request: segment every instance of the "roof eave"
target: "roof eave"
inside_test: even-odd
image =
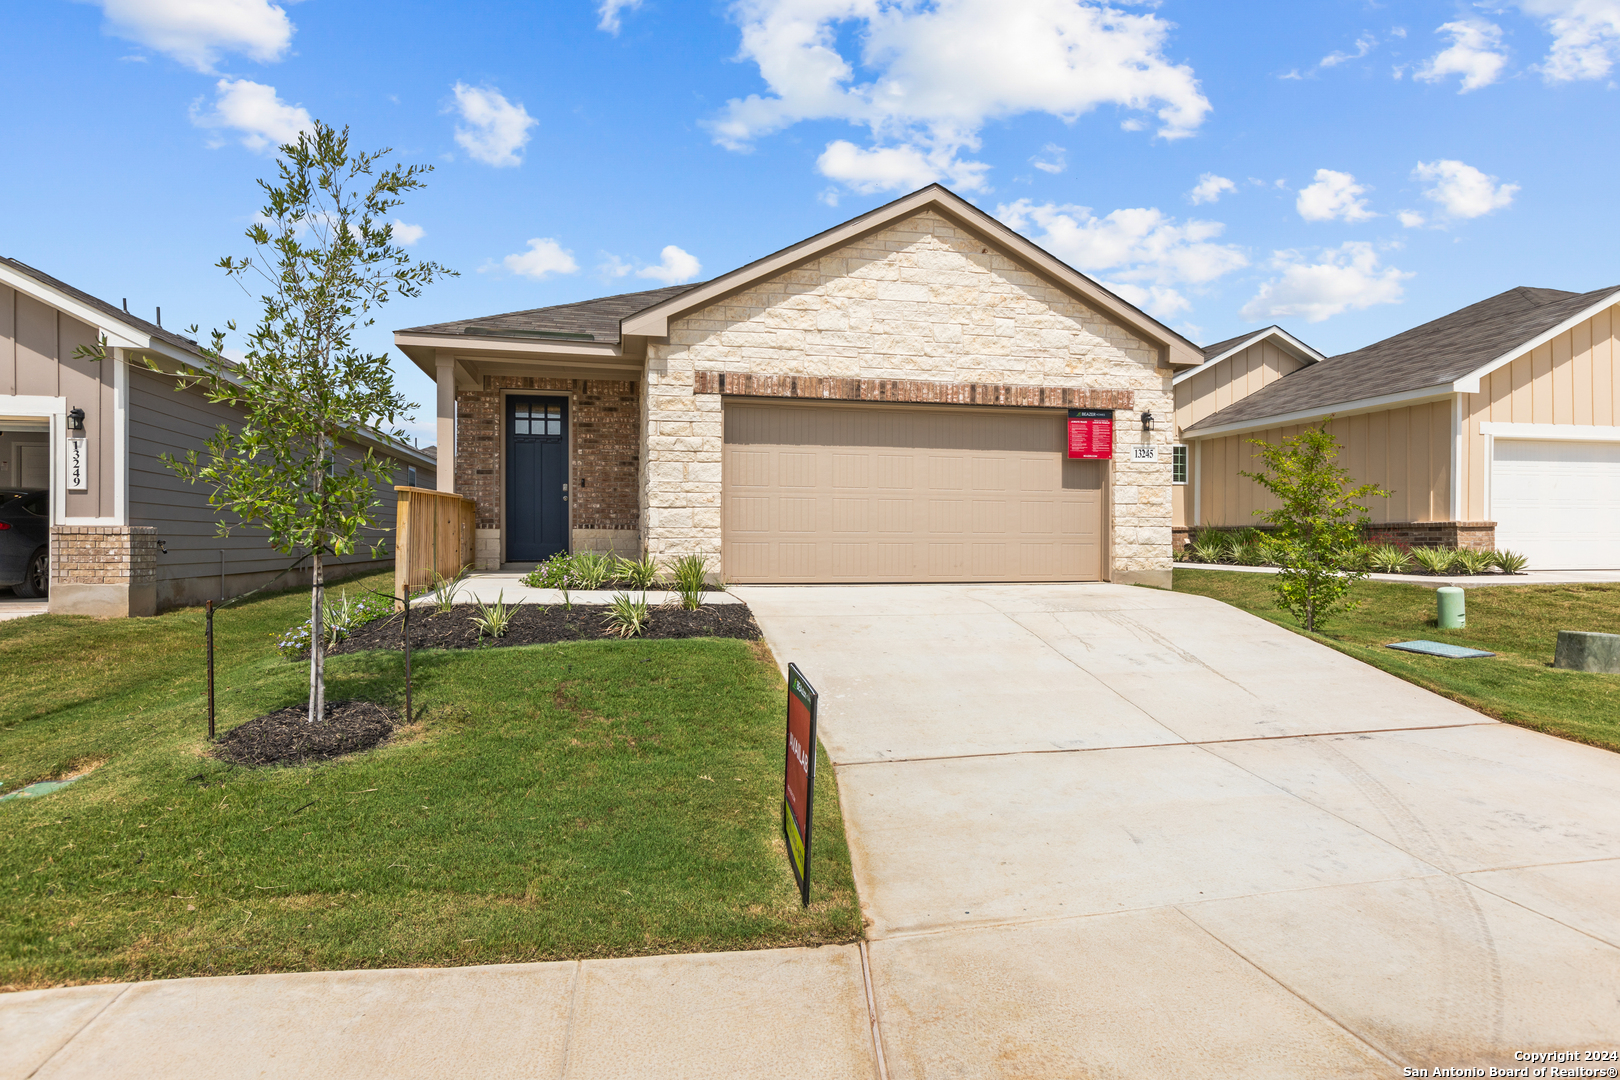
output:
[[[1374,397],[1347,401],[1219,424],[1203,427],[1207,420],[1219,417],[1217,413],[1181,432],[1181,438],[1191,440],[1224,436],[1311,422],[1329,417],[1337,418],[1379,411],[1393,407],[1413,405],[1448,398],[1457,392],[1450,382]]]
[[[1014,253],[1035,271],[1078,294],[1104,314],[1159,348],[1162,360],[1172,367],[1189,367],[1204,363],[1201,351],[1193,343],[937,183],[924,188],[719,277],[699,287],[625,318],[621,323],[621,335],[667,339],[670,319],[715,302],[762,280],[930,207],[972,230],[993,234],[997,243]]]
[[[1550,328],[1496,357],[1453,382],[1451,388],[1460,393],[1480,393],[1482,379],[1486,376],[1566,332],[1600,312],[1620,302],[1620,288],[1606,294],[1603,298]]]
[[[201,357],[200,351],[180,348],[132,323],[109,315],[106,311],[88,304],[4,263],[0,263],[0,282],[60,310],[80,322],[95,328],[100,336],[105,337],[108,347],[152,353],[180,363],[195,364]]]
[[[1273,325],[1258,332],[1212,358],[1205,360],[1194,368],[1177,373],[1173,379],[1173,384],[1178,384],[1269,338],[1277,338],[1277,346],[1306,365],[1322,362],[1326,357],[1278,326]]]

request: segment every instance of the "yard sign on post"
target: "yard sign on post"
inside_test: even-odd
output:
[[[788,709],[786,742],[785,793],[783,805],[782,827],[796,881],[800,887],[802,904],[807,907],[809,903],[809,861],[811,848],[817,726],[817,695],[796,666],[790,663],[788,667]]]

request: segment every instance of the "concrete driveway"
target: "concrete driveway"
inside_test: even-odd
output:
[[[740,587],[781,662],[796,661],[821,694],[821,738],[835,763],[865,916],[877,1018],[889,1077],[1230,1076],[1404,1076],[1403,1070],[1525,1065],[1515,1053],[1620,1047],[1620,756],[1500,724],[1213,600],[1144,589],[1098,586]]]

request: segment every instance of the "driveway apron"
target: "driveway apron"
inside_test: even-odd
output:
[[[821,738],[836,768],[867,929],[874,1001],[888,1077],[1229,1076],[1397,1076],[1410,1069],[1519,1067],[1516,1053],[1620,1048],[1620,755],[1504,725],[1209,598],[1109,585],[1019,586],[741,587],[780,663],[796,662],[821,693]]]

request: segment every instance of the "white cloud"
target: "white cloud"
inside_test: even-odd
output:
[[[1410,210],[1400,210],[1397,215],[1399,223],[1406,228],[1417,228],[1426,225],[1426,218],[1422,213]]]
[[[630,273],[634,268],[631,264],[610,253],[603,253],[605,259],[597,268],[598,273],[609,279],[622,277]]]
[[[1368,209],[1366,199],[1360,198],[1368,191],[1364,186],[1356,183],[1353,174],[1318,168],[1313,183],[1300,190],[1296,200],[1296,207],[1301,217],[1308,221],[1342,220],[1346,222],[1359,222],[1376,216]]]
[[[216,97],[211,111],[202,112],[202,98],[193,103],[190,112],[192,123],[198,127],[215,131],[236,130],[243,145],[256,152],[276,149],[282,144],[295,142],[300,132],[313,130],[313,121],[308,111],[300,106],[288,105],[279,98],[274,87],[245,80],[220,79],[216,84]],[[223,145],[224,139],[218,136],[210,145]]]
[[[280,60],[290,46],[294,28],[284,9],[265,0],[84,0],[101,6],[106,20],[105,31],[156,50],[195,70],[212,74],[222,53],[238,53],[263,64]]]
[[[1040,111],[1071,120],[1103,104],[1157,115],[1161,136],[1172,139],[1193,134],[1210,110],[1190,66],[1174,64],[1163,54],[1171,24],[1153,14],[1128,13],[1082,0],[1026,0],[1014,6],[995,0],[939,0],[931,4],[885,0],[736,0],[731,11],[741,30],[741,57],[756,63],[769,91],[730,101],[709,125],[718,144],[745,151],[759,138],[805,120],[842,120],[869,129],[873,146],[857,153],[833,143],[820,164],[826,176],[848,177],[863,190],[888,190],[940,178],[965,187],[980,182],[987,165],[962,158],[979,148],[978,133],[987,121]]]
[[[1419,163],[1412,173],[1413,179],[1430,182],[1434,185],[1424,190],[1425,196],[1440,205],[1448,217],[1466,219],[1478,217],[1509,205],[1520,185],[1499,183],[1496,178],[1458,160],[1443,159],[1428,163]]]
[[[1342,51],[1336,51],[1323,58],[1317,65],[1322,68],[1330,68],[1349,61],[1365,57],[1377,44],[1377,39],[1371,33],[1365,33],[1358,37],[1355,43],[1356,50],[1353,54]]]
[[[636,271],[636,276],[656,280],[668,285],[686,282],[698,276],[702,268],[698,259],[675,245],[667,245],[662,250],[660,264],[646,267]]]
[[[411,246],[421,240],[425,234],[425,228],[419,225],[408,224],[396,219],[392,223],[392,235],[395,241],[404,246]]]
[[[1414,274],[1391,267],[1383,267],[1371,243],[1349,241],[1339,247],[1321,251],[1319,261],[1310,263],[1297,251],[1276,251],[1271,265],[1282,272],[1280,276],[1264,283],[1257,294],[1239,311],[1242,318],[1255,322],[1303,316],[1308,322],[1319,322],[1348,310],[1360,310],[1378,304],[1400,302],[1404,292],[1401,282]]]
[[[1236,191],[1236,186],[1232,180],[1207,172],[1201,175],[1197,184],[1188,194],[1189,200],[1195,205],[1216,202],[1222,194]]]
[[[530,139],[529,129],[539,123],[526,112],[521,102],[514,104],[492,87],[477,88],[458,82],[452,87],[455,98],[454,110],[467,125],[457,124],[454,140],[475,160],[494,167],[516,166],[522,163],[521,151]]]
[[[571,274],[579,269],[570,251],[564,249],[552,238],[532,238],[528,241],[529,247],[528,251],[504,256],[503,265],[510,273],[538,280],[553,274]]]
[[[1035,168],[1050,174],[1059,174],[1067,168],[1065,148],[1049,142],[1043,148],[1040,155],[1029,159]]]
[[[1176,286],[1203,286],[1248,263],[1239,247],[1213,242],[1224,230],[1222,223],[1193,220],[1179,222],[1154,208],[1120,209],[1100,218],[1087,207],[1022,201],[996,207],[997,218],[1084,272],[1099,276],[1107,286],[1156,317],[1166,318],[1191,306]]]
[[[641,8],[642,0],[600,0],[598,7],[599,19],[598,28],[613,35],[617,36],[621,29],[621,13],[625,11],[633,11]]]
[[[989,166],[980,162],[959,160],[955,148],[943,147],[924,149],[909,145],[863,149],[845,140],[837,140],[829,144],[816,161],[819,173],[862,193],[915,189],[942,179],[960,190],[973,191],[983,187],[983,175]]]
[[[1501,44],[1503,30],[1498,26],[1485,20],[1472,19],[1445,23],[1436,32],[1451,35],[1452,44],[1428,60],[1413,73],[1416,80],[1438,83],[1454,73],[1462,76],[1459,94],[1485,87],[1496,81],[1507,62],[1507,55]]]
[[[1620,0],[1518,0],[1518,6],[1527,14],[1545,20],[1545,29],[1555,37],[1550,51],[1539,68],[1547,82],[1558,82],[1608,77],[1620,48]]]

